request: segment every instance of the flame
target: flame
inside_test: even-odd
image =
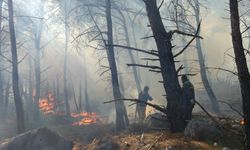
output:
[[[93,124],[97,123],[97,113],[93,112],[92,113],[86,112],[82,112],[78,114],[74,113],[73,113],[70,115],[74,118],[79,118],[82,120],[73,123],[72,125],[75,126],[80,126]]]
[[[47,96],[48,97],[42,98],[39,100],[39,107],[40,111],[42,111],[45,115],[56,114],[55,109],[57,105],[60,105],[64,103],[63,101],[59,101],[57,100],[56,102],[56,99],[54,95],[52,94],[54,93],[49,92]]]
[[[48,97],[42,98],[39,101],[39,107],[40,111],[42,111],[44,115],[66,115],[65,112],[60,112],[55,110],[56,106],[64,103],[64,101],[60,101],[56,100],[55,95],[54,97],[53,93],[49,92],[47,96]],[[100,117],[97,116],[97,113],[93,112],[92,113],[88,112],[82,112],[80,113],[71,113],[71,117],[72,117],[79,121],[77,121],[72,124],[74,126],[80,126],[89,125],[97,123],[97,121],[101,121]]]
[[[44,98],[42,99],[40,99],[39,102],[39,107],[42,112],[46,115],[50,114],[54,114],[55,113],[54,110],[54,106],[55,108],[54,102],[49,100],[50,99]]]
[[[241,119],[239,123],[241,123],[239,124],[243,126],[247,124],[246,123],[245,119]]]

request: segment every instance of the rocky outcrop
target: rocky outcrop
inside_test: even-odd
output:
[[[65,139],[56,133],[44,127],[45,128],[41,128],[34,130],[29,131],[25,133],[19,135],[10,139],[7,139],[3,141],[1,141],[0,146],[0,150],[72,150],[73,143]]]
[[[184,132],[185,136],[190,137],[197,140],[215,140],[221,136],[222,134],[222,133],[221,129],[217,126],[218,125],[211,120],[206,118],[200,118],[198,119],[194,119],[190,121],[189,122]]]

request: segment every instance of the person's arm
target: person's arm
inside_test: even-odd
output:
[[[153,99],[148,93],[147,95],[147,99],[150,101],[154,100]]]

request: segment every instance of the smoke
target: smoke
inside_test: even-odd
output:
[[[86,4],[83,4],[76,0],[72,0],[66,5],[69,0],[62,0],[58,1],[50,0],[15,0],[15,22],[18,40],[18,54],[19,60],[27,54],[29,55],[19,64],[20,70],[20,80],[25,83],[24,88],[28,89],[28,83],[31,79],[34,88],[35,84],[34,71],[34,56],[35,46],[34,35],[36,31],[35,26],[41,22],[42,27],[41,45],[42,49],[41,54],[41,85],[42,97],[46,97],[46,90],[54,90],[53,87],[59,77],[60,94],[63,94],[63,71],[65,38],[65,7],[69,15],[69,27],[70,33],[68,59],[68,84],[70,96],[70,102],[71,110],[75,111],[74,96],[75,94],[77,102],[79,100],[80,84],[83,72],[87,72],[89,99],[93,110],[109,117],[110,122],[114,121],[115,115],[114,104],[103,104],[103,102],[113,99],[109,71],[101,76],[102,72],[101,66],[107,66],[106,51],[95,49],[97,46],[104,47],[99,45],[100,41],[100,37],[95,41],[89,42],[94,33],[84,34],[93,28],[93,20],[91,20]],[[235,70],[234,60],[228,55],[233,55],[229,25],[229,21],[221,17],[228,16],[227,11],[222,11],[228,7],[221,1],[215,5],[212,3],[207,6],[210,12],[203,16],[202,22],[201,35],[205,38],[202,42],[207,66],[216,67],[221,67],[236,71]],[[129,7],[132,12],[143,12],[135,18],[132,13],[125,13],[130,36],[131,46],[148,50],[157,49],[153,38],[141,40],[145,37],[153,35],[148,25],[149,23],[145,14],[144,3],[130,0],[122,3],[121,8]],[[218,96],[218,100],[233,97],[238,103],[241,98],[232,96],[232,91],[226,90],[231,88],[234,89],[234,95],[239,95],[237,78],[228,73],[214,70],[208,70],[210,81]],[[119,73],[123,80],[125,88],[123,92],[125,98],[137,98],[138,94],[132,72],[132,68],[126,66],[131,63],[126,49],[120,49],[116,48],[116,54],[119,54]],[[139,69],[141,77],[141,81],[142,87],[147,85],[151,88],[149,92],[154,99],[153,102],[165,106],[167,102],[165,96],[163,85],[158,81],[162,81],[161,74],[150,72],[146,69]],[[189,70],[198,73],[196,77],[191,77],[191,81],[194,83],[197,95],[197,99],[209,107],[208,98],[201,83],[197,61],[189,62]],[[125,45],[124,35],[115,9],[113,9],[113,22],[115,30],[114,34],[117,38],[116,44]],[[89,7],[105,36],[106,30],[103,7]],[[143,54],[139,54],[139,58],[135,58],[137,62],[142,64],[159,65],[159,63],[139,60],[142,58],[147,58],[151,56]],[[192,47],[187,50],[187,56],[189,60],[197,59],[196,50]],[[136,106],[128,107],[128,113],[133,115]],[[184,46],[181,41],[174,40],[174,44]],[[167,16],[165,10],[167,9],[161,9],[163,18]],[[6,78],[11,78],[10,72],[5,73]],[[96,1],[83,1],[87,3],[97,4]],[[32,70],[32,78],[29,78],[30,65]],[[167,29],[176,29],[172,23]],[[132,34],[135,29],[135,34],[136,44]],[[100,5],[105,1],[98,1]],[[43,9],[43,13],[39,10]]]

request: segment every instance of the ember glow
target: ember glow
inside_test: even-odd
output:
[[[245,119],[241,119],[240,121],[240,125],[244,126],[245,125],[246,125]]]
[[[74,118],[78,118],[82,120],[73,123],[72,125],[75,126],[80,126],[93,124],[97,123],[97,114],[94,112],[91,113],[87,112],[82,112],[78,114],[74,113],[73,113],[70,115]]]

